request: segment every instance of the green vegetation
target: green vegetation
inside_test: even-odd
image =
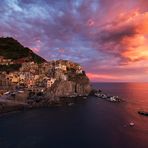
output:
[[[0,56],[3,56],[8,59],[16,60],[22,58],[28,58],[29,61],[33,61],[37,63],[41,63],[45,61],[44,59],[37,55],[31,50],[28,48],[23,47],[18,41],[12,38],[8,37],[6,38],[0,38]]]
[[[18,71],[21,66],[21,64],[13,64],[9,65],[0,65],[0,71],[12,72],[13,71]]]

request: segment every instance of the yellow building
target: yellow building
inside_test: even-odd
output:
[[[11,81],[13,82],[11,83],[18,83],[19,82],[19,78],[15,75],[14,75]]]

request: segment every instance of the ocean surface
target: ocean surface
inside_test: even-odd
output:
[[[148,148],[148,117],[142,116],[137,113],[138,110],[148,110],[148,83],[93,83],[93,87],[101,89],[108,94],[113,95],[117,95],[126,101],[118,104],[113,103],[94,97],[90,97],[83,102],[74,105],[69,107],[49,108],[39,109],[35,109],[23,112],[19,112],[7,114],[0,117],[0,148]],[[129,125],[130,122],[134,122],[136,126],[130,127]]]

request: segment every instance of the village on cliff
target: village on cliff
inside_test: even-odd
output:
[[[39,64],[33,61],[27,61],[24,57],[23,59],[15,60],[5,58],[2,56],[0,56],[0,66],[3,67],[11,67],[12,65],[19,64],[21,65],[18,70],[14,70],[10,71],[4,70],[1,69],[0,74],[0,108],[2,105],[4,109],[5,108],[12,110],[16,109],[16,107],[12,108],[10,107],[15,106],[19,107],[22,103],[26,104],[26,103],[30,105],[31,101],[31,105],[35,106],[39,105],[40,106],[47,104],[55,103],[60,102],[60,97],[73,97],[84,96],[89,94],[90,90],[89,80],[85,74],[85,73],[80,65],[76,63],[66,60],[49,61],[49,62],[46,61]],[[1,111],[3,112],[4,111],[0,109],[0,113]]]
[[[0,37],[0,113],[12,111],[20,109],[24,109],[24,107],[36,107],[47,106],[64,103],[68,104],[80,97],[82,98],[88,96],[91,91],[91,88],[89,80],[84,71],[80,65],[74,62],[67,60],[55,60],[47,61],[35,53],[30,49],[22,45],[16,40],[11,37]]]
[[[85,73],[82,67],[77,63],[67,60],[57,60],[47,61],[33,52],[32,50],[23,46],[16,40],[12,38],[6,37],[8,38],[0,38],[0,113],[3,113],[16,110],[21,110],[25,108],[40,107],[65,104],[72,105],[75,101],[86,100],[88,95],[92,94],[100,98],[105,99],[112,102],[120,102],[119,98],[115,96],[110,96],[103,94],[100,90],[96,90],[92,89],[89,79]]]
[[[65,81],[70,79],[70,75],[75,74],[80,75],[84,74],[84,72],[79,64],[76,64],[72,62],[66,60],[62,60],[46,62],[39,64],[36,63],[32,61],[30,62],[26,62],[22,59],[16,62],[17,63],[14,62],[10,59],[5,59],[4,57],[0,56],[0,65],[10,65],[11,67],[11,64],[22,64],[22,65],[19,70],[19,71],[8,72],[4,71],[0,72],[0,86],[2,86],[6,88],[18,87],[23,87],[23,86],[31,89],[35,89],[36,87],[40,88],[41,87],[46,88],[50,88],[55,81],[58,80],[63,80]]]

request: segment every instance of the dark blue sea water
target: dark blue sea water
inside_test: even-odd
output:
[[[142,116],[136,113],[140,109],[148,110],[148,83],[97,83],[92,86],[103,89],[107,93],[113,95],[118,95],[126,101],[120,104],[116,104],[109,102],[93,97],[89,97],[85,102],[76,104],[70,107],[49,108],[43,109],[36,109],[24,112],[11,113],[0,117],[0,148],[148,148],[148,117]],[[130,127],[129,124],[131,121],[135,123],[135,127]]]

